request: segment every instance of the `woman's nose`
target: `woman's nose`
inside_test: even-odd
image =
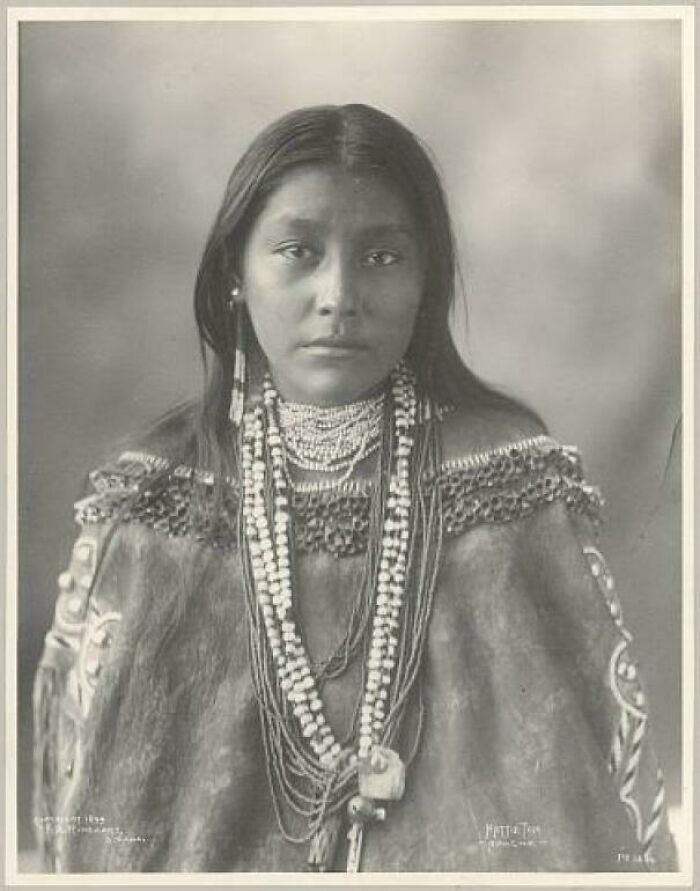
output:
[[[359,303],[354,272],[349,263],[339,258],[328,263],[318,284],[317,297],[317,306],[319,314],[326,316],[333,316],[339,318],[349,318],[357,315],[359,311]]]

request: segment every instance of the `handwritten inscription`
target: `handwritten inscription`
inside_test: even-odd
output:
[[[641,853],[632,853],[624,851],[617,851],[617,863],[647,865],[654,865],[656,861],[654,856],[649,851],[645,854]]]
[[[34,823],[37,827],[41,827],[47,834],[62,835],[87,834],[87,833],[104,835],[106,842],[110,844],[119,843],[147,843],[150,839],[146,836],[130,833],[120,827],[107,824],[104,816],[91,815],[67,816],[34,816]]]
[[[502,847],[532,847],[547,844],[547,840],[543,836],[540,824],[532,824],[526,821],[521,822],[504,824],[490,822],[485,824],[485,829],[479,840],[479,844],[490,849]]]

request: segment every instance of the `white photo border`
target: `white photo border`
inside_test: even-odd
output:
[[[7,885],[20,886],[217,886],[291,886],[390,885],[560,887],[692,887],[693,872],[695,606],[694,515],[695,339],[694,118],[694,7],[690,5],[423,5],[160,7],[134,6],[8,7],[6,14],[6,252],[6,399],[5,672],[5,789],[4,878]],[[368,873],[350,877],[341,873],[129,873],[44,875],[17,871],[17,600],[18,586],[17,519],[18,501],[17,466],[18,451],[17,372],[18,249],[18,46],[20,25],[24,22],[238,22],[537,21],[609,21],[613,20],[680,21],[682,32],[683,195],[682,292],[683,348],[682,391],[683,417],[683,597],[682,676],[683,680],[682,827],[677,836],[681,869],[673,873]]]

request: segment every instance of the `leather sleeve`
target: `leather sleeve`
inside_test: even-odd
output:
[[[621,804],[619,820],[627,821],[630,841],[619,845],[617,869],[655,872],[678,870],[677,853],[668,825],[663,777],[656,753],[652,731],[653,707],[643,683],[643,675],[632,634],[625,624],[614,578],[587,520],[555,509],[533,536],[532,548],[549,566],[540,602],[561,653],[582,707],[587,716],[587,724],[601,754],[615,796]]]
[[[633,637],[624,622],[621,604],[613,575],[597,543],[584,524],[578,523],[577,537],[589,572],[595,584],[594,589],[605,608],[607,624],[613,628],[613,646],[608,655],[607,669],[604,681],[607,696],[609,722],[607,736],[602,742],[607,747],[608,769],[616,790],[634,830],[639,849],[630,855],[631,859],[641,860],[646,867],[654,871],[676,870],[678,866],[675,844],[669,830],[666,806],[663,774],[656,755],[650,721],[650,705],[643,681],[643,674],[635,652]]]
[[[35,676],[33,690],[34,740],[33,798],[34,824],[43,869],[50,871],[62,871],[62,849],[67,835],[84,829],[66,816],[86,720],[104,661],[120,618],[117,592],[94,594],[101,561],[110,536],[109,525],[87,524],[81,526],[66,569],[58,576],[58,592],[52,624],[45,637],[43,651]]]

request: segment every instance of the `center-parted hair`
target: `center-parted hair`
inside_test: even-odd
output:
[[[466,367],[454,344],[449,325],[457,278],[454,238],[445,193],[427,149],[415,134],[390,115],[364,104],[314,106],[293,111],[270,124],[256,136],[235,166],[229,178],[223,199],[205,245],[196,278],[194,307],[206,377],[203,400],[187,412],[195,430],[188,449],[190,459],[217,472],[232,471],[232,436],[228,418],[236,341],[236,312],[243,313],[247,348],[259,349],[245,305],[229,306],[231,288],[240,274],[241,262],[248,234],[267,199],[293,168],[312,165],[335,165],[351,173],[380,175],[402,195],[413,214],[426,256],[425,286],[412,337],[405,358],[416,373],[419,389],[443,404],[515,404],[484,383]],[[176,429],[184,418],[175,411],[169,416]]]
[[[321,106],[292,111],[263,130],[251,144],[231,173],[222,203],[208,239],[200,265],[195,292],[195,311],[201,337],[223,364],[229,378],[234,344],[226,303],[232,283],[238,273],[248,233],[265,200],[292,168],[311,165],[334,165],[349,172],[380,175],[398,190],[414,214],[427,259],[426,287],[407,357],[423,386],[432,389],[432,381],[441,379],[439,367],[445,360],[444,348],[451,345],[447,321],[454,294],[455,272],[454,247],[448,209],[441,183],[424,147],[410,131],[392,117],[367,105],[354,104],[342,106]]]

